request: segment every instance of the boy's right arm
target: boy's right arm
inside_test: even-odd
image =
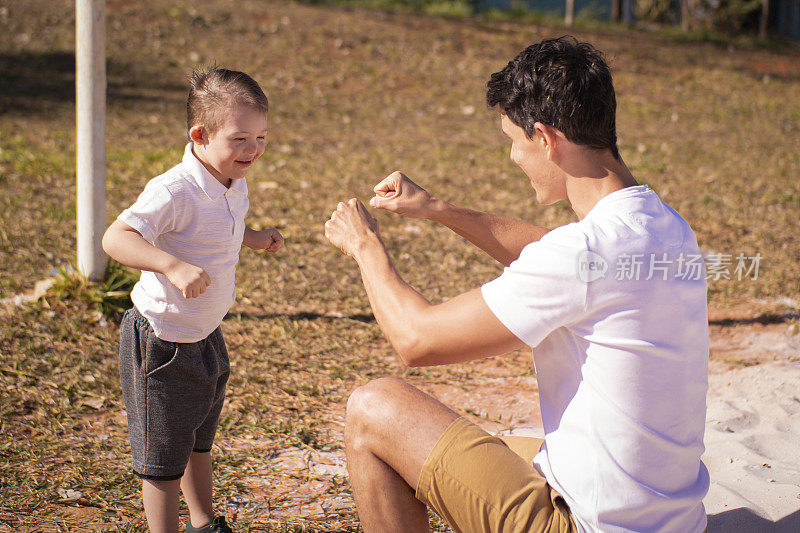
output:
[[[184,297],[189,298],[196,297],[203,293],[210,284],[211,280],[207,273],[201,268],[182,261],[170,254],[157,248],[143,238],[139,232],[121,220],[115,220],[104,234],[102,241],[103,248],[110,257],[122,264],[141,270],[157,272],[166,276],[173,285],[181,291]]]
[[[481,212],[457,206],[433,197],[400,172],[394,172],[374,187],[375,196],[369,201],[372,207],[383,209],[412,218],[426,219],[441,223],[468,240],[505,266],[517,259],[525,245],[538,240],[550,230],[519,220]]]

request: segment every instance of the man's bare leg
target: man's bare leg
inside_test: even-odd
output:
[[[361,524],[365,532],[412,532],[429,531],[426,506],[415,498],[416,486],[424,463],[436,443],[447,428],[459,415],[434,398],[398,379],[382,378],[371,382],[355,390],[348,399],[345,439],[348,473]]]

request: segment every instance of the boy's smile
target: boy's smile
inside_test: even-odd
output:
[[[231,180],[244,178],[249,167],[265,152],[267,125],[266,114],[249,106],[237,105],[228,112],[217,131],[211,132],[203,125],[194,126],[190,131],[195,155],[212,175],[226,187],[230,186]]]

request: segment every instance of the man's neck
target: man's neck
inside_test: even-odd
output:
[[[602,198],[616,191],[632,186],[638,185],[638,183],[622,160],[613,158],[609,153],[596,158],[592,161],[588,161],[583,170],[575,175],[568,175],[566,182],[567,200],[577,217],[582,220]],[[574,170],[580,170],[579,166]]]

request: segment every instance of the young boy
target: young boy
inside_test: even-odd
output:
[[[135,472],[143,481],[142,492],[146,517],[152,533],[177,533],[180,489],[191,514],[186,523],[186,532],[231,532],[223,516],[215,517],[212,506],[212,463],[210,454],[229,376],[229,360],[219,324],[235,300],[235,271],[242,244],[256,250],[279,251],[284,240],[276,228],[256,232],[243,223],[249,205],[245,175],[250,166],[265,152],[268,100],[258,84],[245,73],[215,67],[192,75],[187,105],[187,123],[189,140],[181,163],[149,182],[136,202],[114,221],[103,236],[103,247],[110,257],[143,272],[131,295],[134,307],[126,312],[121,325],[120,368]]]

